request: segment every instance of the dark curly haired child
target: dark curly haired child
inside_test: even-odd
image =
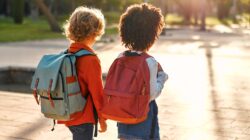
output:
[[[161,13],[160,9],[157,8],[149,4],[144,3],[142,4],[136,4],[129,7],[128,8],[125,13],[123,13],[120,19],[120,23],[119,27],[120,31],[120,36],[124,45],[128,50],[120,54],[119,58],[131,56],[138,55],[145,53],[152,47],[155,41],[158,37],[162,30],[164,25],[164,19]],[[164,84],[168,77],[166,73],[163,70],[160,65],[152,56],[146,59],[149,70],[150,80],[149,79],[150,87],[149,94],[150,92],[149,111],[146,120],[140,123],[136,124],[130,124],[118,123],[118,137],[122,140],[160,140],[159,132],[159,128],[157,114],[158,116],[158,110],[157,105],[155,100],[160,94],[163,88]]]

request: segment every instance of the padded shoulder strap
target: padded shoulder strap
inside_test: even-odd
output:
[[[86,55],[96,55],[96,54],[91,52],[87,50],[82,49],[78,51],[73,54],[74,56],[78,57]],[[66,50],[62,53],[67,54],[68,52],[68,50]]]
[[[97,55],[87,50],[82,49],[80,50],[79,51],[74,53],[74,56],[78,57],[88,55]]]
[[[142,56],[146,59],[147,58],[152,57],[152,56],[145,52],[144,52],[140,55]]]

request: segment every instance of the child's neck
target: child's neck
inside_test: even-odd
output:
[[[87,38],[79,42],[77,42],[85,45],[91,48],[92,48],[92,47],[96,41],[94,37],[91,37]]]

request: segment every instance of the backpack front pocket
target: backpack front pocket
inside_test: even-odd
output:
[[[48,91],[43,91],[40,93],[41,105],[42,103],[41,110],[43,114],[44,112],[44,115],[49,117],[50,118],[54,118],[52,117],[57,116],[57,118],[61,118],[65,116],[67,113],[65,109],[64,97],[62,96],[55,96],[58,94],[54,92],[51,93],[51,99],[48,97],[47,92]],[[51,102],[53,102],[54,106],[51,105]]]
[[[104,101],[105,107],[104,105],[103,111],[110,115],[116,115],[117,117],[130,118],[137,118],[138,108],[137,104],[138,102],[138,97],[134,95],[126,96],[119,95],[115,94],[105,94],[104,97]]]

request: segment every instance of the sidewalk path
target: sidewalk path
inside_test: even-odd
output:
[[[62,51],[66,50],[69,45],[68,41],[64,39],[56,39],[58,40],[54,40],[34,41],[30,41],[14,43],[4,43],[0,44],[0,57],[1,59],[0,63],[0,67],[13,66],[18,67],[22,67],[35,68],[37,65],[42,56],[46,54],[57,53],[62,52]],[[100,47],[97,45],[102,45],[102,43],[97,43],[95,48],[96,48]]]
[[[161,140],[250,140],[250,93],[250,36],[242,34],[218,34],[202,33],[195,31],[188,31],[168,31],[169,35],[163,36],[149,52],[162,64],[164,70],[168,73],[170,77],[165,86],[161,96],[157,100],[159,108],[159,117]],[[59,139],[70,139],[70,135],[67,129],[62,126],[57,125],[55,132],[51,133],[50,130],[52,123],[44,118],[41,114],[31,95],[26,95],[2,92],[0,94],[0,127],[2,131],[0,133],[0,139],[55,139],[58,135]],[[18,65],[24,67],[35,67],[40,57],[45,53],[52,53],[64,50],[67,45],[67,41],[63,40],[54,40],[52,41],[45,41],[17,43],[0,44],[0,66]],[[107,44],[98,43],[95,47],[102,62],[103,72],[107,72],[111,63],[123,49],[118,41]],[[116,140],[116,128],[115,123],[109,122],[108,132],[96,140]],[[47,47],[43,45],[47,43]]]
[[[71,140],[72,138],[70,131],[63,125],[56,125],[54,132],[50,131],[53,125],[52,119],[47,119],[40,113],[40,109],[34,100],[33,96],[30,94],[22,94],[18,93],[4,92],[0,91],[0,111],[1,109],[0,118],[0,140],[17,140],[21,139],[26,140]],[[104,134],[99,133],[98,136],[95,140],[113,140],[117,137],[116,135],[116,131],[113,131],[115,126],[114,122],[107,121],[109,125],[108,131]]]

